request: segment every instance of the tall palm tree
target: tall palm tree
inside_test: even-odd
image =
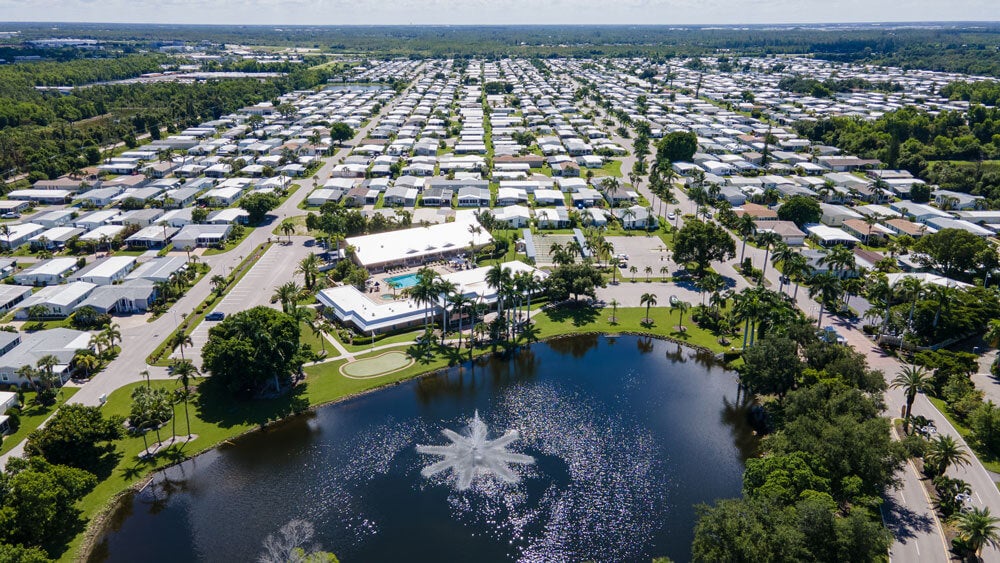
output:
[[[969,459],[968,454],[964,449],[954,438],[948,435],[939,435],[929,442],[924,458],[926,463],[931,467],[934,473],[940,475],[945,473],[950,466],[955,465],[969,465]]]
[[[188,408],[189,388],[191,383],[191,379],[199,373],[197,367],[190,361],[182,359],[174,362],[171,368],[171,375],[178,378],[182,388],[182,398],[184,405],[187,430],[187,436],[191,437],[191,429]]]
[[[905,277],[900,283],[902,287],[901,291],[905,298],[909,299],[911,303],[910,309],[907,321],[907,331],[911,330],[913,326],[913,318],[917,301],[923,296],[926,290],[925,284],[919,279],[915,277]]]
[[[794,255],[789,257],[782,265],[783,272],[795,285],[795,289],[792,296],[793,299],[797,299],[797,293],[801,282],[812,275],[812,269],[807,258],[797,251]]]
[[[933,375],[921,366],[909,365],[905,367],[896,375],[891,384],[891,388],[902,389],[906,396],[906,407],[904,417],[904,431],[908,426],[911,415],[912,406],[918,393],[923,392],[927,392],[933,390],[934,380]]]
[[[193,342],[189,334],[187,334],[183,331],[176,331],[170,338],[170,345],[172,349],[179,349],[182,361],[185,359],[184,354],[184,348],[188,346],[193,346]]]
[[[425,331],[428,327],[431,309],[436,302],[440,293],[437,291],[438,287],[439,274],[431,268],[426,266],[417,271],[417,283],[409,288],[408,288],[411,298],[419,304],[425,306],[424,319],[424,325]]]
[[[472,300],[460,292],[454,291],[447,296],[448,303],[453,313],[457,311],[458,317],[458,348],[460,351],[462,347],[463,327],[463,323],[465,315],[465,311],[473,304]]]
[[[657,301],[657,296],[652,293],[643,293],[640,299],[640,304],[645,305],[646,309],[646,314],[644,322],[648,323],[651,322],[649,315],[649,311],[651,306],[656,305]]]
[[[932,326],[937,327],[942,311],[954,296],[956,290],[950,286],[934,284],[930,284],[926,289],[925,293],[927,297],[936,303],[935,315],[933,319]]]
[[[285,219],[279,226],[279,228],[283,234],[287,236],[287,241],[290,245],[291,242],[290,237],[296,230],[296,226],[294,222],[290,219]]]
[[[1000,529],[998,525],[1000,519],[991,514],[989,507],[972,507],[971,511],[958,513],[952,521],[958,531],[958,536],[967,549],[979,559],[985,546],[988,545],[994,548],[1000,548]]]
[[[818,265],[828,265],[832,273],[840,278],[844,277],[846,271],[850,270],[853,271],[856,267],[856,260],[852,250],[842,245],[835,245],[824,253],[824,254],[817,262]]]
[[[116,341],[120,343],[122,336],[119,325],[115,323],[109,323],[102,332],[102,333],[107,340],[110,348],[114,348]]]
[[[222,295],[228,283],[225,277],[221,275],[217,274],[212,276],[210,280],[214,292],[218,295]]]
[[[765,247],[765,254],[761,270],[761,276],[758,285],[762,285],[765,277],[771,247],[776,244],[783,243],[781,237],[776,233],[768,231],[757,234],[757,242]]]
[[[319,257],[314,253],[310,253],[299,262],[299,264],[295,272],[303,274],[305,288],[309,290],[313,289],[316,283],[317,278],[319,274]]]
[[[433,303],[441,305],[442,311],[442,343],[444,338],[444,334],[447,333],[449,328],[447,319],[449,303],[447,297],[452,293],[456,292],[457,288],[456,283],[442,279],[438,279],[434,287],[434,294]]]
[[[617,299],[613,299],[608,303],[612,308],[612,316],[610,320],[611,323],[617,323],[617,316],[616,316],[618,305],[619,307],[620,303]],[[648,310],[647,312],[647,318],[648,316]]]
[[[690,303],[682,300],[678,300],[670,304],[671,311],[677,310],[679,317],[678,326],[680,331],[682,332],[686,331],[686,327],[685,327],[683,322],[683,318],[685,314],[690,308]]]
[[[17,376],[28,381],[29,385],[37,392],[39,388],[35,380],[38,372],[33,366],[27,365],[23,365],[15,371]]]
[[[752,216],[745,214],[738,219],[736,227],[736,231],[742,238],[742,244],[739,262],[743,264],[747,239],[756,232],[756,224]]]
[[[277,287],[271,297],[270,302],[273,303],[280,302],[283,310],[286,314],[290,313],[297,303],[303,294],[303,288],[294,281],[289,281]]]
[[[809,294],[810,298],[819,297],[820,308],[818,317],[817,326],[821,328],[824,311],[835,304],[839,300],[842,290],[840,279],[829,273],[824,272],[812,276],[810,280]]]
[[[784,271],[786,263],[795,255],[800,253],[784,242],[780,242],[775,244],[771,257],[771,262],[778,270],[782,275],[779,278],[779,292],[783,291],[785,280],[789,275]]]
[[[39,375],[46,388],[50,390],[56,378],[54,371],[54,367],[60,363],[58,357],[48,354],[43,356],[36,361],[36,366],[40,371]]]

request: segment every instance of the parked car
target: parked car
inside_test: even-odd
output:
[[[7,212],[0,215],[0,218],[5,219],[16,219],[21,217],[21,214],[17,212]]]
[[[222,321],[225,317],[225,313],[218,311],[214,311],[206,315],[205,319],[209,321]]]

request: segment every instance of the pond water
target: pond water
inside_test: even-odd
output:
[[[91,561],[113,562],[254,561],[264,538],[295,518],[313,523],[318,544],[344,561],[649,561],[654,555],[689,560],[696,504],[739,495],[744,461],[757,445],[747,421],[749,405],[736,403],[736,375],[715,364],[712,358],[668,342],[634,336],[606,337],[593,335],[561,339],[533,345],[510,359],[485,359],[336,404],[244,438],[157,474],[150,486],[121,503]],[[515,429],[519,437],[505,446],[512,453],[533,457],[533,463],[511,463],[514,480],[480,475],[464,490],[448,470],[423,478],[420,470],[440,458],[417,452],[417,444],[447,445],[442,429],[464,429],[477,411],[491,439]]]

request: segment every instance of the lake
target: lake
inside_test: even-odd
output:
[[[344,561],[648,561],[657,555],[688,561],[697,504],[740,495],[743,464],[758,444],[748,423],[749,404],[737,404],[737,377],[706,354],[646,337],[585,335],[535,344],[509,359],[484,359],[325,407],[235,441],[157,474],[151,485],[120,503],[92,562],[255,561],[264,538],[295,518],[313,523],[318,544]],[[416,452],[416,444],[447,445],[442,429],[462,430],[477,411],[494,438],[513,428],[521,435],[508,449],[534,457],[533,465],[511,465],[520,481],[512,484],[490,476],[477,478],[468,490],[459,490],[449,472],[423,478],[419,471],[439,458]]]

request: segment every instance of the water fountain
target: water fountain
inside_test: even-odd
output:
[[[497,439],[487,440],[488,429],[476,411],[468,426],[468,435],[460,434],[449,429],[443,429],[442,433],[452,442],[448,445],[440,446],[431,446],[417,445],[417,451],[422,454],[442,456],[442,459],[421,469],[421,475],[428,478],[450,469],[456,478],[456,486],[458,490],[468,489],[477,476],[493,475],[508,483],[515,483],[519,481],[518,475],[511,469],[510,464],[531,464],[535,462],[533,457],[508,451],[505,447],[520,438],[518,430],[509,430]]]

